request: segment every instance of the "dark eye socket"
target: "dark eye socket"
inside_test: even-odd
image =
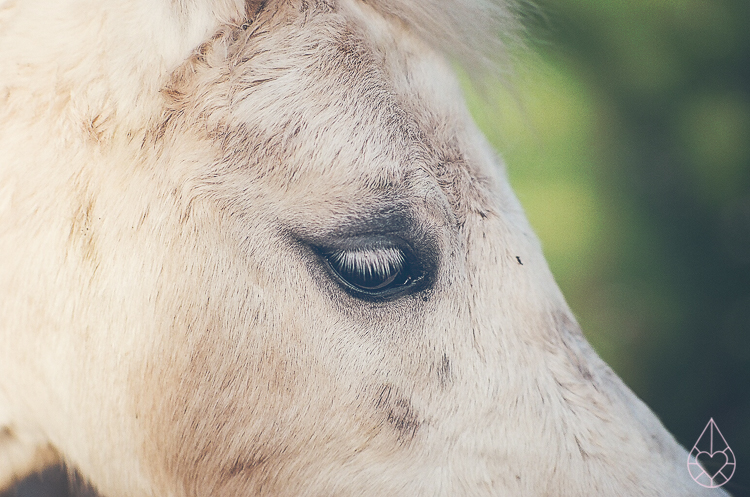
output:
[[[399,294],[411,287],[423,277],[402,249],[394,246],[385,247],[372,247],[338,250],[324,254],[329,266],[342,284],[358,296],[385,297]]]

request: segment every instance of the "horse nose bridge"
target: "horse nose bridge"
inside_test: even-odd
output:
[[[509,484],[516,485],[516,476],[526,481],[531,467],[554,477],[536,489],[554,488],[554,482],[564,477],[556,472],[585,475],[605,481],[618,463],[618,472],[635,477],[644,461],[653,466],[644,471],[655,480],[654,488],[670,484],[681,489],[685,486],[675,469],[685,454],[650,412],[599,358],[587,343],[553,279],[535,239],[526,235],[505,217],[469,216],[460,231],[461,250],[446,264],[455,277],[451,291],[452,301],[459,312],[453,329],[445,329],[450,341],[451,382],[429,411],[436,416],[434,438],[436,444],[449,442],[452,457],[486,469],[498,481],[513,473]],[[451,411],[444,410],[447,403],[453,406]]]
[[[529,341],[530,336],[552,327],[549,309],[568,309],[550,273],[535,237],[522,226],[518,228],[509,217],[494,213],[484,214],[479,213],[466,220],[461,231],[461,260],[455,260],[456,271],[461,273],[461,278],[457,279],[461,288],[453,291],[460,296],[465,308],[473,342],[479,356],[507,354],[511,344],[517,341]]]
[[[497,427],[505,423],[497,413],[504,412],[509,415],[520,413],[525,420],[543,404],[545,395],[559,398],[563,391],[555,391],[557,378],[572,377],[584,383],[594,376],[589,365],[592,359],[582,344],[583,338],[548,269],[534,237],[526,237],[523,231],[499,215],[468,217],[461,230],[454,256],[447,258],[444,271],[452,275],[447,294],[447,305],[440,304],[442,319],[451,324],[443,330],[448,341],[445,345],[451,365],[450,386],[457,395],[466,395],[463,414],[474,420],[464,426]]]

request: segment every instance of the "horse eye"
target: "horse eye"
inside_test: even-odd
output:
[[[325,255],[329,266],[344,285],[357,293],[372,296],[384,296],[393,294],[408,287],[418,279],[407,260],[403,251],[395,247],[383,247],[381,248],[367,248],[336,251]]]

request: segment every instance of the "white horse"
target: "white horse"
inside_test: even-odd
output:
[[[548,269],[539,245],[492,151],[470,119],[447,57],[480,63],[496,48],[493,31],[513,32],[511,8],[475,0],[0,0],[0,489],[47,465],[65,461],[105,496],[371,495],[426,496],[727,495],[697,486],[686,470],[687,453],[587,345]]]

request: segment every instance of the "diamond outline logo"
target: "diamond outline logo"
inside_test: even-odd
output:
[[[687,461],[687,468],[693,480],[700,485],[706,488],[718,488],[727,483],[733,476],[736,466],[735,456],[713,419],[711,418],[690,452]],[[712,461],[716,455],[721,463],[722,454],[724,459],[723,465],[716,470],[704,468],[700,461],[708,459]]]

